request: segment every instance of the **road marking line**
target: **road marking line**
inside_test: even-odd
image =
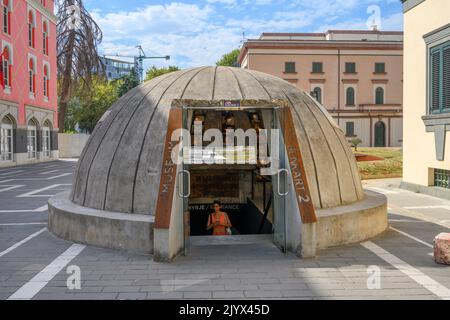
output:
[[[0,210],[0,213],[20,213],[37,212],[43,212],[47,210],[48,209],[48,205],[44,205],[44,206],[34,209],[30,209],[16,210]]]
[[[18,198],[24,198],[43,197],[50,197],[54,195],[40,195],[36,194],[38,193],[55,188],[59,187],[60,186],[71,186],[68,184],[55,184],[43,188],[32,191],[16,196]]]
[[[41,169],[48,169],[60,166],[58,164],[54,164],[52,165],[46,165],[41,167]]]
[[[429,222],[417,220],[400,219],[389,219],[389,222],[397,222],[414,223],[427,223]]]
[[[0,252],[0,257],[1,257],[12,251],[30,240],[35,237],[47,230],[46,228],[42,228],[41,230],[32,234],[26,238],[10,247],[2,252]]]
[[[422,212],[410,210],[408,210],[402,207],[397,206],[391,203],[390,206],[390,214],[394,214],[401,215],[405,217],[408,217],[436,224],[442,226],[446,228],[450,228],[450,221],[436,219],[431,217],[429,214],[426,214]]]
[[[446,205],[436,205],[432,206],[417,206],[405,207],[403,208],[409,210],[426,209],[443,209],[450,210],[450,206]]]
[[[74,244],[55,259],[34,277],[20,288],[13,294],[7,300],[30,300],[44,288],[57,274],[77,256],[85,249],[85,245]]]
[[[33,210],[33,212],[43,212],[47,210],[48,209],[48,205],[47,204],[43,206]]]
[[[44,178],[16,178],[0,181],[0,184],[2,184],[14,181],[38,181],[51,180],[74,174],[71,171],[70,173],[66,173],[55,176]]]
[[[2,173],[0,173],[0,176],[10,175],[22,172],[24,172],[24,170],[16,170],[18,171],[13,171]]]
[[[36,222],[34,223],[12,223],[0,224],[0,226],[20,226],[37,225],[47,225],[47,223],[41,222]]]
[[[399,192],[388,190],[380,188],[374,187],[367,187],[367,189],[378,192],[384,194],[398,194]]]
[[[49,174],[60,171],[58,170],[52,170],[50,171],[46,171],[38,174],[42,175]]]
[[[370,241],[360,244],[375,254],[382,259],[387,262],[419,284],[423,287],[437,296],[444,300],[450,300],[450,289],[447,288],[434,280],[416,268],[408,264],[402,260]]]
[[[63,174],[47,178],[47,180],[51,180],[66,176],[74,174],[72,173],[65,173]]]
[[[4,186],[5,188],[0,189],[0,192],[10,191],[21,187],[23,187],[26,185],[20,185],[6,186],[6,185]]]
[[[420,243],[430,248],[434,248],[434,246],[433,245],[422,240],[407,233],[397,229],[393,227],[391,227],[389,228],[403,235]]]

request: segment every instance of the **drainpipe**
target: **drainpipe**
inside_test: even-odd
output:
[[[338,49],[338,125],[340,125],[340,110],[341,102],[340,98],[341,94],[341,68],[340,61],[341,63],[340,54],[341,54],[340,51],[342,50]]]

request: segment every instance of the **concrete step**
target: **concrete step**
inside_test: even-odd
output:
[[[229,245],[246,245],[250,244],[271,243],[273,242],[273,235],[269,234],[267,235],[240,235],[218,236],[190,236],[190,242],[191,246],[206,246]]]

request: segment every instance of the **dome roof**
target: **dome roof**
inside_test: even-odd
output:
[[[262,73],[239,68],[223,67],[201,67],[175,72],[158,77],[135,88],[118,100],[105,114],[97,125],[80,158],[70,199],[77,204],[87,207],[116,212],[154,214],[157,200],[164,142],[172,100],[177,99],[210,100],[260,100],[283,99],[288,100],[293,110],[294,123],[315,208],[327,208],[355,202],[363,199],[363,193],[355,159],[342,131],[333,121],[325,109],[307,94],[282,79]]]

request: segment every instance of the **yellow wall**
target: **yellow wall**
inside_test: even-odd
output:
[[[426,95],[427,77],[426,73],[427,53],[424,35],[450,23],[450,0],[427,0],[405,13],[404,18],[404,109],[404,181],[427,186],[432,184],[433,177],[429,172],[429,168],[437,168],[450,170],[450,133],[447,133],[445,156],[445,161],[436,161],[434,133],[426,133],[424,123],[421,117],[427,114],[427,99]]]

